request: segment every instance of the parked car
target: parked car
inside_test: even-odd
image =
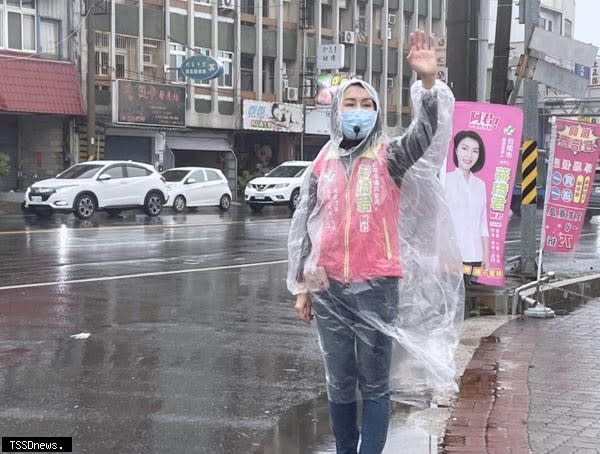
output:
[[[173,210],[179,213],[183,212],[187,208],[192,208],[204,206],[214,206],[219,207],[222,211],[226,211],[230,208],[232,194],[226,178],[221,170],[213,168],[197,167],[182,167],[180,168],[174,168],[164,171],[162,175],[166,181],[169,189],[169,194]]]
[[[588,221],[594,216],[600,216],[600,167],[596,167],[595,176],[586,213],[585,219]]]
[[[245,189],[245,200],[253,212],[258,212],[262,210],[265,205],[287,205],[292,213],[296,208],[299,200],[300,188],[303,179],[302,176],[311,163],[310,161],[287,161],[274,168],[264,176],[253,179],[247,185]]]
[[[163,204],[168,200],[167,187],[163,178],[151,165],[129,161],[103,161],[99,160],[76,164],[63,172],[55,178],[39,181],[30,186],[25,193],[24,209],[35,213],[40,216],[47,216],[56,211],[71,212],[80,219],[88,219],[97,211],[102,210],[116,216],[122,209],[141,208],[150,216],[157,216],[161,212]]]

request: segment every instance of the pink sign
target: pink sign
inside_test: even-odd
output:
[[[509,106],[484,103],[456,102],[453,123],[453,135],[449,147],[445,180],[445,190],[448,204],[463,263],[463,272],[473,282],[489,285],[503,286],[505,277],[504,244],[509,217],[510,204],[519,154],[523,117],[521,109]]]
[[[544,250],[552,252],[571,252],[579,240],[592,187],[596,167],[599,157],[599,149],[600,125],[558,118],[556,122],[556,139],[554,144],[554,155],[548,182],[550,186],[545,213],[544,231]]]

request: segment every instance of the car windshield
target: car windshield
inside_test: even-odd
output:
[[[71,167],[56,177],[59,179],[88,179],[93,177],[104,165],[98,164],[80,164]]]
[[[182,180],[189,172],[188,170],[168,170],[164,172],[163,171],[162,175],[168,183],[169,182],[177,182]]]
[[[300,177],[304,171],[307,167],[305,166],[286,165],[277,167],[267,174],[266,177],[282,177],[286,178],[293,177]]]

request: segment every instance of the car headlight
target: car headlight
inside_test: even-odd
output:
[[[50,194],[54,193],[57,188],[48,188],[40,187],[42,188],[38,188],[36,192],[40,193],[41,194]]]
[[[75,187],[78,185],[63,185],[65,186],[60,186],[53,188],[56,192],[57,191],[69,188]]]
[[[279,184],[276,184],[274,187],[274,189],[279,189],[284,188],[289,186],[289,183],[283,183]]]

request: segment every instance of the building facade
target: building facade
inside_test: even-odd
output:
[[[94,44],[97,128],[95,149],[88,151],[80,134],[78,159],[98,158],[131,159],[152,163],[158,168],[188,165],[214,166],[223,169],[233,187],[243,186],[246,180],[290,159],[312,159],[327,140],[327,103],[318,101],[319,91],[330,88],[331,80],[360,76],[373,84],[380,94],[385,126],[389,133],[398,134],[410,119],[408,91],[414,76],[405,62],[409,32],[419,27],[444,37],[445,0],[303,0],[299,2],[283,0],[115,0],[109,3],[106,14],[97,14]],[[187,78],[179,69],[186,59],[197,54],[219,59],[224,69],[218,78],[206,81]],[[344,65],[328,70],[319,70],[318,52],[322,46],[343,44]],[[81,134],[88,134],[83,124]]]
[[[10,159],[10,174],[0,179],[0,189],[23,189],[33,181],[55,175],[71,163],[76,147],[76,122],[85,112],[79,73],[79,19],[81,13],[78,2],[67,0],[0,0],[0,153],[5,153]]]

